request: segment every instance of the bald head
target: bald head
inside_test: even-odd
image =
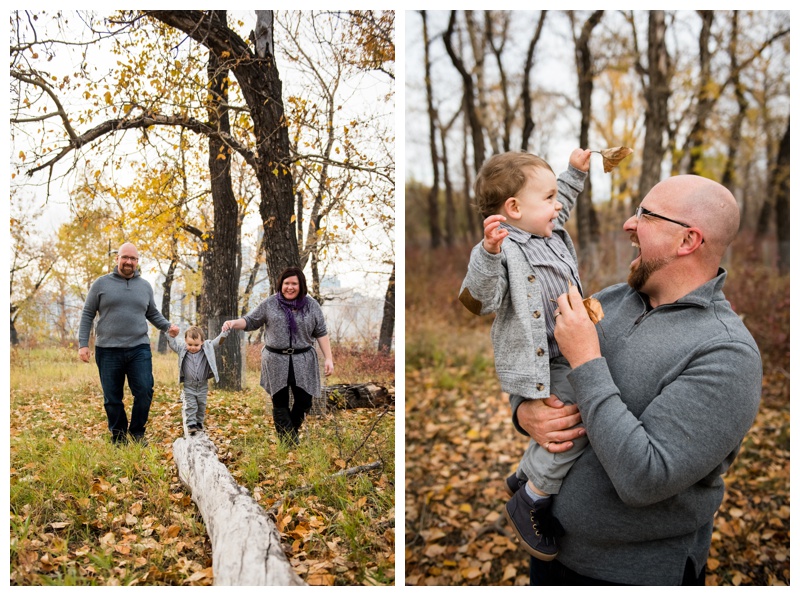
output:
[[[712,251],[721,255],[733,240],[738,232],[740,219],[739,209],[736,200],[727,188],[712,180],[694,175],[679,175],[667,179],[657,184],[651,191],[671,205],[671,213],[680,213],[680,220],[700,229],[707,244]]]
[[[134,244],[128,242],[120,246],[117,253],[117,271],[120,276],[130,279],[134,276],[138,265],[138,252]]]

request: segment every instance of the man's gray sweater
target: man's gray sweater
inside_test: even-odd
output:
[[[137,271],[132,278],[127,279],[119,275],[116,266],[113,272],[97,279],[91,286],[82,312],[79,333],[79,348],[88,346],[90,333],[95,315],[99,313],[96,328],[96,346],[105,348],[116,347],[132,347],[143,344],[149,344],[147,320],[164,332],[169,331],[170,323],[162,315],[156,307],[152,287]]]
[[[724,496],[723,476],[738,452],[742,440],[754,421],[760,400],[762,371],[758,346],[721,291],[727,274],[721,269],[718,276],[674,303],[648,310],[644,296],[622,283],[597,293],[605,314],[598,331],[603,356],[574,369],[569,377],[591,443],[565,478],[559,494],[554,499],[553,512],[567,532],[560,542],[559,561],[577,573],[619,584],[680,585],[687,557],[698,571],[707,560],[715,514]],[[523,399],[515,399],[514,418],[517,428],[516,409]]]

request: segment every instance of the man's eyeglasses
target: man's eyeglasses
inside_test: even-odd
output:
[[[124,256],[120,256],[119,259],[123,261],[129,261],[136,262],[139,260],[138,257]]]
[[[666,217],[652,212],[640,206],[635,210],[635,216],[637,220],[641,218],[642,215],[650,216],[651,217],[656,218],[677,224],[685,228],[692,228],[692,226]],[[705,244],[705,239],[702,237],[701,244]]]
[[[674,223],[686,228],[691,228],[692,226],[666,217],[652,212],[640,206],[636,209],[635,214],[636,218],[640,219],[642,215],[650,216],[651,217],[661,219],[669,222]]]

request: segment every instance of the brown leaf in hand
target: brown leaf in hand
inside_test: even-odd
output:
[[[604,314],[600,301],[593,297],[590,297],[583,300],[584,307],[585,307],[591,321],[596,324],[604,318]]]
[[[630,155],[633,151],[631,148],[625,147],[614,147],[599,151],[603,158],[604,173],[610,172],[625,158]]]

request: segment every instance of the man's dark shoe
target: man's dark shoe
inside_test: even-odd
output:
[[[190,435],[194,435],[197,433],[198,429],[197,425],[192,425],[188,426],[188,431]]]
[[[553,527],[553,519],[549,510],[552,503],[552,497],[538,500],[535,504],[524,489],[518,490],[505,506],[505,514],[523,549],[535,558],[545,561],[552,561],[558,555],[558,548]]]
[[[513,497],[516,492],[526,484],[527,480],[523,480],[517,477],[516,472],[506,478],[505,484],[505,488],[509,498]]]
[[[145,437],[144,434],[135,434],[137,435],[132,435],[132,439],[135,443],[139,444],[144,447],[148,446],[149,442],[148,441]]]
[[[203,430],[203,424],[198,422],[196,425],[197,429],[199,430]]]

